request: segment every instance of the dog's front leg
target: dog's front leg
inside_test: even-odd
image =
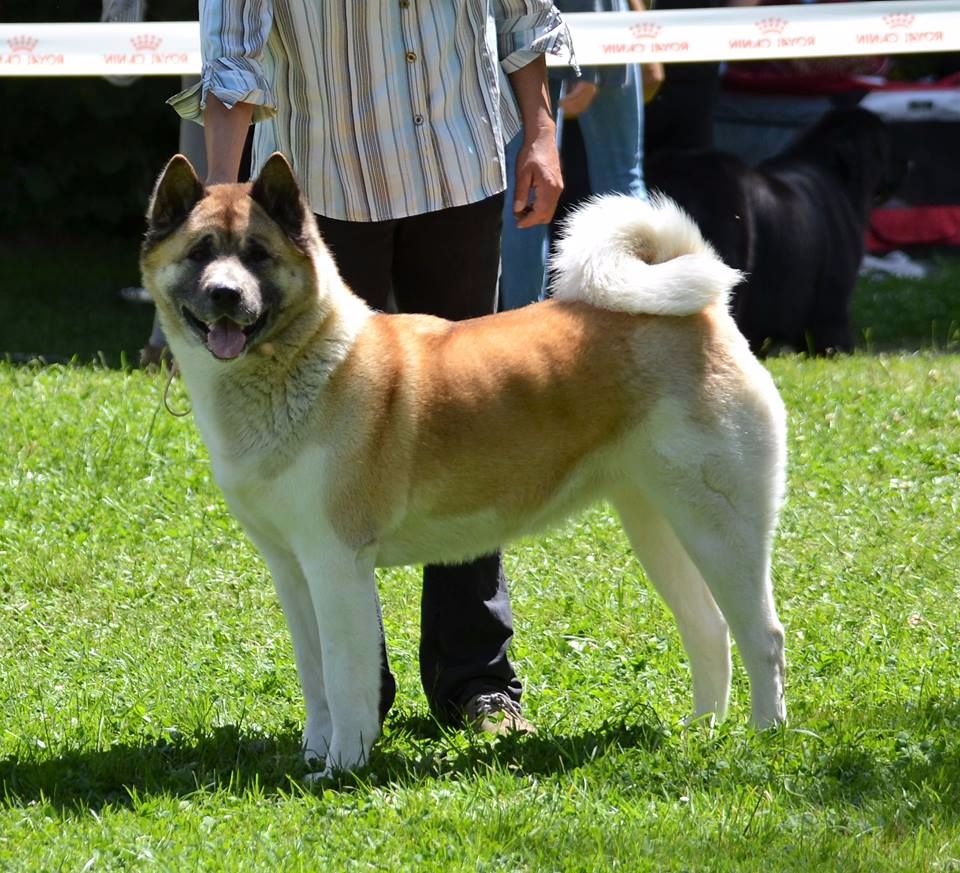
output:
[[[380,657],[376,586],[373,560],[327,541],[323,548],[315,547],[300,561],[308,582],[321,643],[324,685],[332,727],[325,766],[319,777],[327,777],[339,770],[348,771],[367,763],[372,746],[379,733]]]
[[[305,699],[306,719],[303,735],[304,758],[308,761],[326,757],[332,733],[332,727],[324,686],[321,642],[311,592],[300,562],[289,541],[259,523],[245,511],[242,504],[235,504],[230,507],[242,524],[251,540],[267,564],[290,632],[300,684]]]
[[[307,763],[327,756],[332,734],[332,725],[324,685],[321,643],[314,605],[308,584],[295,554],[261,541],[258,546],[269,567],[291,636],[298,673],[305,701],[306,719],[303,735],[303,752]]]

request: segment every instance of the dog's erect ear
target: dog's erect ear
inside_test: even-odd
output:
[[[309,215],[291,166],[281,152],[274,152],[267,161],[252,186],[250,195],[295,243],[301,244],[304,239],[304,227]]]
[[[196,204],[204,195],[204,187],[189,160],[181,154],[176,154],[167,164],[157,182],[147,211],[148,237],[154,241],[164,238],[177,229],[185,220]]]

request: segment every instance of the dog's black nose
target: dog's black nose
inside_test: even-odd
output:
[[[208,291],[211,302],[216,306],[222,309],[231,309],[235,307],[239,304],[241,297],[241,290],[233,286],[221,285],[216,285],[209,288]]]

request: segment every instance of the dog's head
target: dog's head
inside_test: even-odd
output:
[[[316,299],[314,258],[321,244],[312,215],[302,197],[288,162],[278,153],[271,156],[254,183],[203,186],[190,162],[180,154],[171,159],[158,179],[147,212],[147,230],[141,252],[142,279],[156,303],[163,327],[176,352],[179,344],[202,346],[219,361],[233,360],[270,339]]]
[[[865,109],[854,107],[834,109],[824,114],[818,122],[801,136],[789,151],[813,159],[833,174],[854,201],[868,207],[882,203],[893,195],[902,182],[908,170],[908,161],[895,142],[890,128],[879,116]]]

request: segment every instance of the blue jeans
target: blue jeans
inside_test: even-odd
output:
[[[627,83],[622,87],[601,85],[589,108],[577,118],[584,139],[591,190],[593,194],[624,193],[640,197],[646,197],[642,166],[643,116],[642,89],[638,65],[627,67]],[[502,239],[499,310],[513,309],[543,298],[548,241],[548,225],[542,225],[518,230],[512,208],[516,181],[516,160],[523,141],[522,131],[506,147],[507,184]],[[560,83],[551,79],[551,102],[556,108],[560,95]],[[563,114],[559,110],[557,121],[557,139],[562,138]]]

